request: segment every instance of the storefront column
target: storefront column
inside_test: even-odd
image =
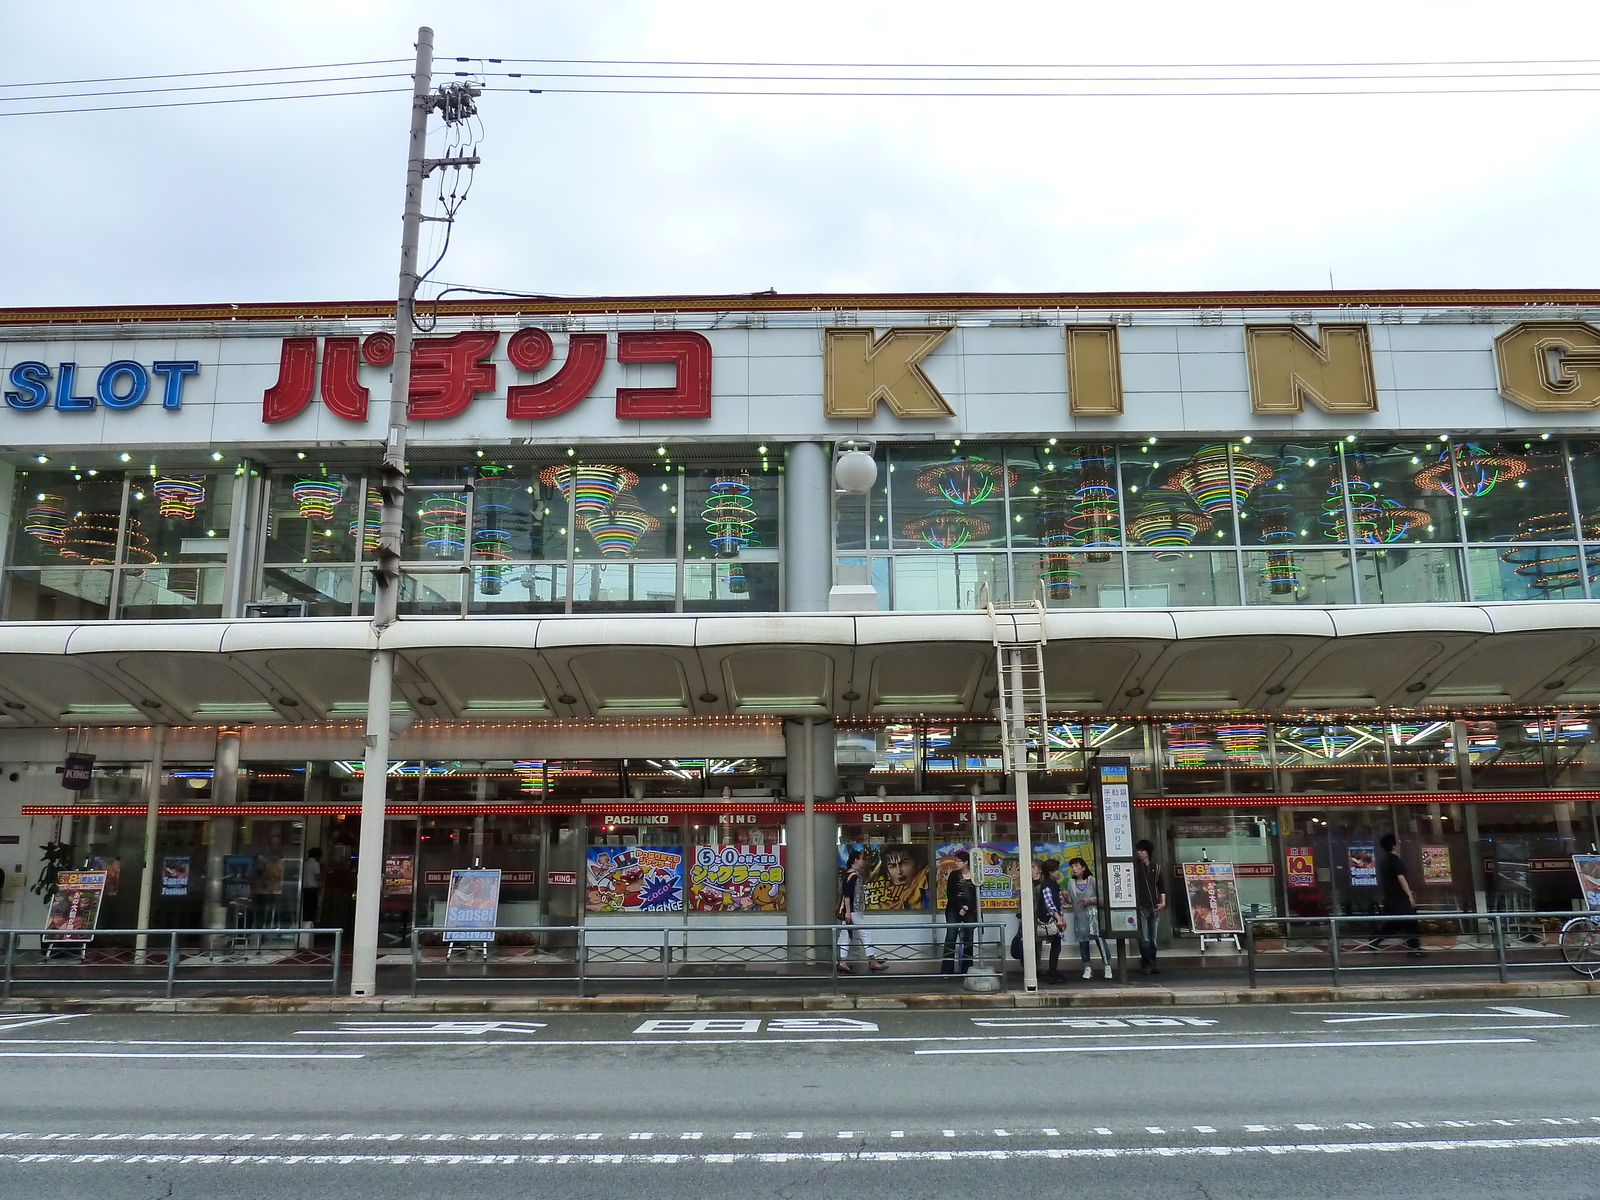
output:
[[[780,542],[784,612],[827,612],[833,577],[831,525],[832,490],[827,449],[821,442],[799,442],[786,445],[783,487],[783,527]]]
[[[1476,912],[1485,913],[1489,911],[1487,899],[1487,875],[1483,868],[1483,852],[1477,815],[1477,804],[1466,803],[1461,806],[1464,812],[1464,825],[1467,839],[1468,855]]]
[[[785,822],[791,884],[787,898],[787,920],[790,925],[825,925],[831,918],[837,874],[836,856],[837,822],[832,816],[803,813],[790,815]],[[808,810],[816,800],[832,800],[839,790],[832,720],[792,719],[785,722],[788,798],[806,803]],[[820,938],[805,938],[799,944],[819,944]]]
[[[232,853],[236,829],[236,818],[215,816],[210,819],[204,911],[207,928],[221,929],[227,926],[227,911],[223,887],[226,859]],[[237,796],[241,741],[241,731],[236,728],[222,728],[218,730],[212,780],[211,797],[213,805],[232,805],[237,803]]]
[[[149,928],[155,886],[158,877],[157,842],[161,788],[165,771],[164,751],[167,728],[163,723],[153,726],[151,757],[145,782],[147,809],[144,836],[144,857],[136,922],[136,926],[141,929]],[[143,963],[147,949],[147,935],[139,934],[136,938],[136,958]]]

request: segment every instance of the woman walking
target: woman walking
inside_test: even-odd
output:
[[[1070,879],[1067,886],[1067,899],[1072,915],[1083,965],[1083,979],[1093,978],[1091,959],[1091,942],[1098,943],[1105,979],[1111,979],[1113,974],[1107,941],[1100,933],[1098,919],[1098,896],[1092,873],[1083,857],[1074,857],[1069,864]]]
[[[1045,981],[1049,983],[1065,983],[1065,979],[1058,971],[1065,920],[1062,909],[1062,899],[1060,887],[1060,862],[1050,858],[1043,863],[1038,888],[1036,911],[1040,914],[1037,919],[1039,935],[1049,944],[1050,952]]]
[[[879,960],[869,932],[861,922],[859,916],[864,900],[864,887],[862,877],[864,852],[852,849],[848,854],[837,914],[841,924],[838,936],[838,968],[841,973],[853,973],[849,958],[851,942],[858,939],[868,960],[869,969],[874,972],[886,970],[888,966]]]

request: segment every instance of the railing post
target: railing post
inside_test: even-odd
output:
[[[174,998],[178,947],[178,933],[175,929],[169,932],[169,940],[165,998],[170,999]]]
[[[6,935],[5,964],[3,988],[0,992],[0,998],[9,999],[11,994],[13,971],[14,954],[17,935],[16,931],[7,930]]]
[[[1245,923],[1245,928],[1248,986],[1253,990],[1257,987],[1256,943],[1255,938],[1255,918],[1246,918]]]
[[[577,961],[578,997],[583,998],[586,994],[585,982],[586,978],[586,959],[587,955],[586,938],[586,926],[579,925],[576,952]]]
[[[339,980],[342,963],[342,941],[343,931],[342,927],[334,930],[334,940],[331,979],[331,994],[336,998],[339,993]]]
[[[1500,919],[1500,915],[1491,913],[1489,916],[1491,921],[1495,946],[1499,982],[1503,984],[1509,982],[1508,969],[1508,957],[1504,926]]]
[[[1329,946],[1331,958],[1332,985],[1336,987],[1340,986],[1340,939],[1338,925],[1339,919],[1337,915],[1330,913],[1329,920],[1330,927]]]
[[[411,931],[411,973],[409,994],[412,999],[418,998],[418,978],[420,967],[420,944],[418,931],[414,926]]]
[[[670,986],[671,927],[662,927],[662,951],[661,955],[663,975],[663,994],[668,993]],[[687,955],[687,944],[684,953]],[[687,943],[687,934],[684,941]]]

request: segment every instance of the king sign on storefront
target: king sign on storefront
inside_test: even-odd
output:
[[[1554,417],[1571,429],[1600,426],[1600,329],[1579,319],[1499,323],[1414,323],[1068,324],[1060,327],[950,324],[549,332],[539,327],[466,329],[416,342],[410,402],[414,439],[423,442],[543,442],[582,438],[809,438],[856,434],[974,436],[1080,431],[1113,434],[1319,429],[1359,432],[1543,429]],[[134,446],[363,444],[379,440],[394,338],[384,331],[317,336],[139,337],[93,340],[82,326],[54,338],[4,343],[6,429],[0,440],[13,447],[106,443]]]

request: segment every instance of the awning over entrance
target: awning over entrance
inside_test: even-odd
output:
[[[995,682],[991,624],[983,613],[719,616],[661,615],[457,620],[406,618],[382,634],[381,647],[398,652],[398,704],[420,717],[444,720],[672,717],[985,715],[993,709]],[[1048,614],[1045,671],[1053,711],[1126,716],[1236,709],[1264,712],[1401,706],[1592,705],[1600,701],[1600,601],[1521,602],[1496,605],[1431,605],[1346,608],[1060,611]],[[379,644],[365,619],[0,624],[0,728],[78,724],[307,722],[364,717],[369,654]]]

